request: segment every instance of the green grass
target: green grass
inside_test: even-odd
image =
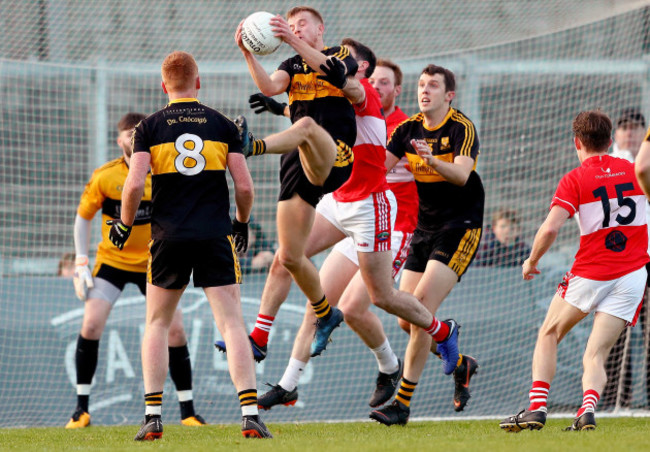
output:
[[[421,422],[411,422],[405,427],[386,427],[372,422],[330,424],[269,424],[275,438],[271,440],[243,439],[238,425],[219,425],[196,428],[166,425],[163,439],[150,443],[136,443],[132,439],[137,430],[136,426],[105,427],[93,426],[86,429],[70,431],[58,428],[0,429],[0,450],[49,450],[54,451],[91,450],[175,450],[182,451],[213,450],[300,451],[345,450],[359,452],[379,450],[402,451],[471,451],[476,452],[499,451],[560,451],[564,450],[613,451],[627,451],[648,450],[648,433],[650,429],[650,418],[599,418],[597,430],[589,432],[566,432],[562,429],[570,424],[570,419],[549,419],[543,431],[524,431],[516,434],[501,432],[497,420]]]

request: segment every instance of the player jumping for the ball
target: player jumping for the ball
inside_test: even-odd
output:
[[[242,23],[236,29],[235,40],[245,57],[252,77],[260,91],[268,97],[288,91],[292,126],[284,131],[267,137],[263,140],[249,140],[244,120],[244,152],[253,155],[265,153],[282,154],[280,174],[281,188],[277,210],[278,247],[264,288],[257,326],[250,337],[257,361],[265,358],[268,331],[282,303],[289,291],[292,277],[310,301],[318,318],[316,341],[323,349],[332,331],[344,320],[339,309],[331,308],[320,283],[317,269],[305,255],[305,246],[315,218],[315,206],[323,195],[338,189],[348,178],[352,170],[353,155],[351,150],[356,138],[355,110],[341,91],[347,79],[357,73],[357,63],[345,47],[337,46],[326,48],[323,42],[324,24],[320,12],[308,7],[296,7],[288,11],[286,21],[280,14],[270,21],[274,33],[299,53],[284,62],[269,76],[252,53],[244,46],[241,35]],[[325,80],[320,69],[331,55],[339,58],[346,66],[346,74],[339,80]]]

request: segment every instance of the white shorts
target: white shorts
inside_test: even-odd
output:
[[[604,281],[598,281],[580,277],[567,272],[558,287],[557,293],[567,302],[585,313],[595,312],[603,312],[622,319],[632,325],[636,324],[636,317],[646,288],[647,272],[645,266],[639,269],[614,280]]]
[[[379,193],[374,193],[362,200],[353,202],[337,202],[333,197],[332,193],[326,194],[320,201],[316,207],[316,211],[335,227],[352,239],[358,252],[378,252],[391,250],[391,231],[393,230],[397,209],[395,195],[389,190]]]
[[[410,244],[413,234],[400,231],[393,231],[391,238],[392,252],[393,259],[392,266],[392,275],[393,279],[397,280],[402,270],[404,264],[408,255]],[[358,256],[353,241],[349,236],[336,244],[333,249],[343,255],[359,267]]]

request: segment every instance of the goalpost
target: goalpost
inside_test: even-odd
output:
[[[115,142],[117,120],[128,111],[151,113],[165,104],[159,71],[161,61],[171,50],[187,50],[197,57],[202,81],[200,100],[232,117],[244,113],[255,136],[264,136],[287,127],[287,120],[266,114],[256,115],[248,107],[247,97],[256,90],[232,36],[238,21],[258,9],[282,13],[295,4],[282,1],[217,2],[168,0],[91,2],[80,0],[26,0],[18,3],[0,2],[0,156],[0,407],[0,427],[64,425],[75,405],[74,349],[83,312],[70,280],[56,276],[57,263],[64,253],[73,251],[73,222],[79,197],[94,168],[120,155]],[[564,0],[519,2],[458,0],[417,2],[316,0],[309,5],[321,10],[326,22],[325,43],[335,45],[348,35],[371,47],[379,57],[397,61],[405,75],[399,106],[408,114],[417,113],[416,80],[425,64],[434,63],[450,68],[457,76],[457,96],[453,103],[477,125],[481,152],[477,165],[486,189],[485,227],[500,207],[514,208],[519,214],[522,238],[529,243],[546,214],[559,177],[579,164],[571,144],[571,121],[579,110],[600,108],[615,121],[624,107],[638,107],[650,120],[650,1]],[[530,383],[530,367],[537,329],[563,272],[568,270],[578,243],[577,225],[569,222],[542,263],[543,273],[531,282],[522,281],[520,269],[472,266],[439,310],[439,318],[455,317],[461,325],[461,351],[476,357],[481,367],[471,384],[472,398],[463,413],[453,412],[453,380],[443,375],[438,360],[431,356],[413,399],[411,418],[500,417],[525,407]],[[268,422],[367,419],[376,373],[375,359],[348,327],[335,330],[333,341],[321,357],[313,359],[299,385],[299,403],[293,408],[278,407],[263,415]],[[142,417],[142,385],[139,344],[144,320],[144,299],[130,286],[114,308],[100,344],[99,362],[91,395],[90,410],[95,424],[136,424]],[[181,300],[194,370],[194,396],[197,410],[210,424],[237,420],[238,406],[223,357],[211,345],[219,337],[203,292],[190,288]],[[549,396],[549,413],[573,413],[581,403],[581,358],[591,324],[587,318],[560,344],[557,375]],[[268,359],[256,366],[259,393],[267,391],[264,382],[277,383],[285,368],[304,307],[304,298],[295,287],[273,326]],[[278,157],[265,156],[248,159],[257,193],[253,215],[271,243],[276,240],[275,209],[278,187]],[[646,410],[647,329],[633,328],[624,350],[632,360],[631,410]],[[266,274],[249,273],[242,286],[244,316],[251,329],[254,323]],[[378,311],[394,350],[402,356],[408,340],[394,318]],[[172,384],[165,386],[164,417],[173,423],[179,413]],[[259,58],[269,73],[292,54],[285,44],[273,55]],[[601,401],[603,413],[618,413],[616,400]],[[100,238],[96,217],[91,243],[94,250]]]

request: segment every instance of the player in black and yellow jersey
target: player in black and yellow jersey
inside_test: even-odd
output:
[[[210,304],[217,325],[232,353],[228,355],[228,366],[232,380],[238,392],[242,414],[242,434],[247,437],[273,437],[258,416],[255,369],[243,319],[240,300],[241,272],[235,251],[246,251],[248,226],[254,196],[252,180],[242,153],[241,140],[236,125],[221,113],[200,103],[196,98],[200,87],[198,68],[192,55],[185,52],[172,52],[162,63],[162,86],[169,99],[169,104],[145,119],[136,127],[133,137],[133,155],[122,195],[121,219],[112,223],[110,234],[112,243],[121,249],[128,243],[129,235],[136,223],[137,213],[150,167],[152,174],[152,237],[147,279],[147,313],[142,349],[142,361],[145,395],[145,420],[134,440],[153,440],[161,437],[163,432],[161,417],[163,387],[168,365],[166,352],[168,332],[176,306],[192,274],[195,287],[202,287]],[[236,217],[231,226],[226,169],[230,171],[235,189]]]
[[[434,314],[467,269],[476,254],[481,236],[484,201],[484,191],[481,180],[476,170],[476,162],[479,152],[479,143],[474,124],[461,112],[450,105],[455,95],[455,78],[452,72],[440,66],[429,65],[422,72],[418,81],[418,101],[420,113],[399,124],[389,139],[386,166],[389,171],[404,155],[408,159],[410,168],[414,175],[419,195],[419,208],[418,221],[400,284],[400,289],[414,294]],[[431,345],[431,338],[424,330],[412,327],[406,352],[403,376],[395,401],[387,407],[371,412],[370,417],[386,425],[405,424],[408,419],[410,401],[425,365]],[[457,409],[464,406],[469,396],[469,380],[478,367],[476,359],[460,354],[456,363],[444,362],[443,366],[446,374],[454,373],[456,389],[454,404]]]
[[[326,48],[323,41],[324,23],[321,14],[313,8],[301,6],[288,11],[286,21],[280,14],[269,20],[274,34],[291,46],[299,54],[284,61],[273,74],[268,75],[256,58],[243,46],[240,23],[235,34],[235,39],[245,58],[254,81],[264,96],[273,96],[284,92],[288,92],[290,115],[293,125],[288,129],[260,140],[250,140],[250,153],[257,155],[263,153],[283,154],[280,172],[281,188],[277,210],[278,248],[264,288],[257,324],[263,326],[252,331],[251,338],[257,359],[265,358],[269,330],[281,305],[289,291],[292,276],[313,306],[318,319],[315,341],[323,348],[333,329],[343,321],[343,315],[338,309],[330,307],[320,283],[317,269],[305,255],[307,239],[314,223],[316,204],[323,195],[334,191],[348,179],[352,169],[353,155],[351,150],[356,138],[356,126],[354,109],[341,90],[359,68],[348,49],[342,46]],[[327,76],[322,68],[335,64],[333,57],[343,62],[345,71],[337,77]],[[241,121],[246,149],[249,138],[245,121]]]
[[[81,428],[90,425],[89,403],[90,387],[97,365],[99,341],[112,308],[127,283],[134,283],[145,294],[148,253],[148,243],[151,237],[151,177],[147,175],[142,199],[136,216],[131,239],[121,252],[111,245],[109,238],[109,227],[105,221],[119,218],[121,207],[121,191],[127,176],[132,151],[131,138],[134,127],[146,116],[139,113],[127,113],[118,123],[117,145],[122,149],[122,156],[103,165],[94,172],[81,197],[74,226],[74,234],[76,254],[74,280],[75,291],[80,300],[85,302],[83,322],[77,344],[75,359],[77,378],[77,407],[65,428]],[[192,373],[189,353],[180,310],[174,313],[169,335],[169,347],[170,373],[177,390],[183,424],[193,426],[204,425],[205,421],[194,412],[192,392]],[[92,275],[88,267],[88,254],[92,219],[101,208],[102,214],[102,240],[99,244]]]

